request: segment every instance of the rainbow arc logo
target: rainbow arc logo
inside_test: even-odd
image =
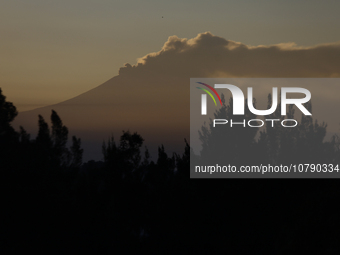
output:
[[[209,85],[201,82],[197,82],[197,83],[205,86],[211,90],[211,91],[215,93],[215,94],[219,100],[222,107],[222,102],[220,97],[215,89]],[[206,89],[199,87],[197,87],[197,88],[202,90],[206,92],[213,100],[216,106],[217,106],[216,100],[215,99],[213,95]]]
[[[206,105],[207,101],[206,94],[202,94],[202,106],[201,113],[202,115],[206,115],[207,111],[207,109]],[[211,86],[207,84],[201,82],[197,82],[197,83],[202,85],[206,87],[212,91],[217,97],[222,107],[222,102],[220,97],[215,89]],[[208,94],[213,100],[215,104],[216,107],[217,105],[216,101],[214,97],[210,91],[204,88],[198,87],[197,88],[202,90]]]

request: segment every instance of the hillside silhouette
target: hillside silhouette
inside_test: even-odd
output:
[[[38,128],[33,119],[40,115],[47,119],[53,109],[63,118],[63,122],[67,123],[73,135],[81,137],[83,146],[85,148],[84,157],[87,160],[100,160],[102,157],[100,147],[103,140],[108,138],[110,134],[119,136],[123,130],[127,127],[132,130],[136,130],[143,134],[147,146],[151,148],[150,154],[153,158],[157,158],[157,147],[160,141],[165,144],[168,151],[174,151],[179,153],[182,151],[183,137],[188,137],[189,117],[189,103],[186,99],[189,95],[189,90],[181,90],[188,80],[184,79],[174,78],[168,80],[158,76],[151,75],[140,78],[134,77],[117,76],[97,87],[76,97],[57,104],[21,113],[12,124],[16,129],[21,125],[25,126],[27,132],[34,135],[38,133]],[[180,89],[182,93],[177,93]]]
[[[54,254],[77,254],[81,253],[102,254],[187,254],[266,253],[283,254],[306,253],[339,254],[339,216],[337,203],[340,194],[338,180],[264,180],[246,179],[194,180],[189,178],[191,148],[183,138],[183,154],[168,155],[163,145],[159,144],[157,160],[152,161],[148,150],[144,144],[144,138],[137,132],[123,131],[119,137],[113,136],[101,145],[104,162],[94,161],[82,162],[82,139],[74,136],[68,144],[69,130],[57,111],[50,111],[49,121],[38,115],[30,121],[37,123],[38,136],[33,140],[23,126],[16,131],[11,125],[17,114],[14,104],[7,102],[0,89],[0,164],[2,187],[1,206],[3,210],[1,234],[3,254],[12,254],[32,252]],[[237,164],[238,156],[257,151],[263,154],[260,159],[275,162],[300,159],[291,155],[309,155],[306,160],[326,160],[333,163],[339,163],[339,142],[336,136],[331,142],[322,142],[327,128],[306,117],[297,132],[285,133],[282,129],[274,133],[263,131],[258,141],[254,139],[255,130],[244,131],[243,136],[237,129],[234,135],[225,137],[235,154],[228,150],[227,156]],[[205,146],[214,142],[215,134],[207,130],[201,133],[203,148],[201,156],[204,160]],[[231,103],[215,113],[225,117],[230,111]],[[240,148],[235,147],[242,140]]]

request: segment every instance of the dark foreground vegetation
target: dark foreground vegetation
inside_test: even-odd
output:
[[[52,111],[50,125],[39,115],[38,120],[39,132],[33,140],[22,127],[18,132],[12,128],[11,123],[17,114],[16,108],[4,98],[0,89],[0,151],[1,195],[1,246],[2,254],[20,254],[33,252],[37,254],[78,254],[82,253],[99,254],[226,254],[232,252],[239,254],[307,254],[311,253],[328,254],[339,254],[340,223],[338,206],[340,195],[338,180],[263,180],[249,179],[189,180],[190,165],[189,161],[191,152],[188,143],[183,142],[184,154],[167,155],[163,146],[159,147],[157,160],[151,161],[147,150],[143,146],[143,138],[137,133],[123,132],[119,140],[112,138],[103,145],[103,162],[90,161],[82,164],[81,140],[75,136],[68,144],[68,132],[57,113]],[[256,153],[252,160],[274,163],[294,162],[302,158],[310,163],[325,161],[339,164],[339,144],[336,136],[329,142],[323,142],[327,126],[318,124],[310,118],[304,118],[299,129],[263,131],[258,140],[254,139],[258,131],[253,129],[245,132],[231,131],[224,137],[229,145],[223,153],[228,156],[233,164],[241,164],[247,156]],[[202,157],[206,155],[217,134],[213,133],[207,127],[202,129],[201,136],[203,146]],[[230,112],[231,103],[218,111],[216,115],[227,117]]]

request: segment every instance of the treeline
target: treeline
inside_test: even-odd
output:
[[[95,254],[112,251],[136,254],[144,250],[157,252],[162,247],[171,250],[180,250],[176,240],[183,234],[184,215],[188,212],[176,211],[180,208],[184,208],[188,178],[189,154],[189,144],[183,143],[185,150],[183,155],[174,154],[169,158],[163,145],[158,148],[158,158],[156,162],[151,161],[146,147],[142,156],[143,138],[137,133],[124,132],[116,143],[113,137],[102,147],[104,162],[90,161],[82,165],[82,151],[80,138],[72,137],[72,145],[68,147],[68,130],[56,112],[52,110],[50,127],[42,116],[38,116],[39,131],[35,139],[31,139],[23,127],[16,132],[10,124],[18,114],[14,105],[6,100],[0,89],[0,166],[4,190],[2,204],[5,212],[2,236],[5,250],[15,252],[37,249],[45,252],[58,254],[88,252]],[[166,246],[169,242],[173,243],[170,248]]]
[[[10,124],[18,114],[14,105],[7,101],[0,89],[0,165],[2,194],[1,199],[2,216],[1,243],[2,254],[15,254],[32,251],[36,253],[51,254],[223,254],[231,252],[257,254],[268,252],[274,254],[309,253],[313,252],[338,254],[339,222],[337,202],[340,197],[338,180],[221,180],[189,180],[190,157],[194,157],[187,141],[183,142],[184,154],[167,155],[163,145],[159,146],[157,160],[151,161],[147,148],[143,147],[143,137],[137,133],[123,132],[119,139],[111,138],[103,144],[103,162],[90,161],[82,164],[81,140],[74,136],[68,144],[68,130],[54,110],[51,114],[50,125],[40,115],[38,119],[39,132],[33,140],[22,127],[17,132]],[[200,134],[203,147],[201,157],[208,157],[211,147],[217,144],[223,145],[225,149],[216,157],[229,157],[231,164],[260,161],[274,163],[298,161],[301,157],[311,163],[321,161],[338,162],[338,142],[336,137],[325,143],[326,126],[304,116],[298,129],[266,129],[256,136],[260,130],[239,128],[225,130],[215,129],[208,126],[202,127]],[[216,112],[216,118],[231,118],[231,101]],[[276,111],[271,118],[281,118]],[[246,119],[255,118],[247,113]],[[293,115],[293,108],[288,112]]]
[[[249,111],[245,101],[245,115],[234,115],[232,110],[233,102],[232,97],[226,105],[224,96],[222,95],[223,106],[214,113],[214,119],[231,119],[235,122],[240,123],[247,123],[252,120],[252,126],[260,126],[264,124],[262,129],[246,125],[238,124],[231,127],[228,125],[217,125],[213,128],[213,122],[204,125],[199,132],[199,138],[202,144],[202,150],[199,157],[196,157],[197,161],[203,160],[207,164],[213,165],[220,161],[225,162],[226,157],[231,165],[242,165],[246,164],[251,165],[270,164],[274,165],[305,164],[321,164],[326,163],[335,165],[340,163],[340,152],[339,148],[340,142],[338,135],[333,135],[331,139],[325,140],[327,123],[320,123],[309,116],[302,115],[300,120],[296,120],[294,105],[289,105],[286,116],[281,116],[281,102],[275,112],[265,117],[268,120],[276,120],[274,121],[255,121],[259,118]],[[282,127],[281,122],[285,119],[295,119],[299,124],[295,127]],[[312,104],[309,102],[303,105],[312,113]],[[268,97],[268,110],[272,104],[271,94]],[[295,122],[285,124],[294,126]]]

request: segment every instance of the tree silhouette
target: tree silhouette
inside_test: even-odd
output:
[[[217,125],[213,128],[213,123],[211,119],[208,125],[204,124],[199,132],[199,138],[202,143],[201,160],[203,160],[209,164],[215,164],[223,161],[227,157],[230,164],[237,165],[241,163],[244,159],[244,155],[247,155],[249,161],[251,161],[251,157],[255,144],[255,138],[258,128],[250,127],[246,124],[250,119],[255,119],[256,116],[249,111],[247,107],[245,107],[246,111],[244,116],[237,115],[233,115],[233,100],[231,97],[227,106],[225,103],[225,98],[222,93],[221,100],[223,104],[221,108],[214,113],[214,119],[226,119],[235,123],[243,123],[245,119],[245,128],[243,124],[236,124],[230,127],[230,124],[226,125]]]
[[[120,138],[119,144],[117,146],[113,136],[108,140],[107,145],[104,141],[102,148],[105,163],[111,168],[122,173],[127,174],[132,171],[138,169],[141,163],[141,153],[140,149],[143,143],[144,139],[137,133],[132,134],[128,131],[124,131]]]
[[[68,127],[64,126],[60,118],[57,113],[53,110],[52,111],[51,117],[52,127],[52,132],[51,137],[53,145],[53,154],[55,157],[56,164],[64,167],[68,166],[71,160],[69,151],[66,147],[67,142],[68,138]]]
[[[82,159],[83,151],[84,151],[81,147],[81,139],[76,137],[77,136],[73,136],[72,139],[72,145],[70,149],[71,153],[71,159],[72,157],[71,166],[72,168],[76,168],[78,169],[81,167],[82,163]]]
[[[7,167],[12,168],[14,167],[13,162],[15,162],[15,156],[17,153],[18,135],[15,131],[11,125],[11,123],[17,115],[18,113],[15,106],[10,102],[6,102],[6,97],[2,93],[1,87],[0,90],[0,156],[1,154],[0,160],[0,164],[2,169]]]
[[[2,93],[1,87],[0,89],[0,121],[1,135],[4,135],[4,132],[9,132],[9,130],[13,131],[13,130],[10,125],[10,124],[14,119],[17,115],[18,113],[15,106],[10,102],[8,102],[7,103],[6,98]]]
[[[265,130],[260,132],[260,136],[258,141],[259,151],[261,151],[261,155],[258,155],[262,162],[274,164],[307,163],[319,163],[330,162],[331,158],[330,143],[323,141],[325,137],[327,124],[323,123],[319,125],[317,120],[313,121],[313,117],[302,115],[297,127],[293,128],[286,128],[277,123],[285,120],[284,116],[280,115],[281,109],[281,102],[274,113],[268,116],[268,119],[276,119],[278,120],[274,128],[272,128],[272,122],[265,122]],[[292,105],[290,105],[287,114],[287,119],[294,119],[295,110]],[[309,112],[312,112],[312,105],[310,101],[304,105]],[[271,105],[271,94],[268,97],[268,105]]]
[[[211,118],[208,125],[205,123],[199,132],[199,138],[202,143],[202,149],[201,154],[196,161],[203,160],[207,165],[215,164],[227,159],[229,163],[236,166],[245,162],[249,165],[256,163],[269,163],[275,165],[295,163],[319,163],[332,162],[334,159],[335,138],[330,142],[324,142],[327,125],[324,123],[320,124],[310,116],[302,115],[297,127],[292,128],[282,127],[281,122],[286,119],[294,119],[295,111],[293,105],[289,105],[286,117],[281,115],[281,102],[279,102],[276,111],[265,118],[273,121],[264,121],[264,127],[261,131],[259,128],[250,127],[246,124],[244,128],[241,124],[234,125],[231,129],[230,125],[217,125],[213,128],[213,122]],[[245,124],[251,119],[255,119],[258,117],[251,113],[247,109],[244,116],[236,115],[232,114],[233,101],[230,97],[229,106],[225,105],[225,97],[222,95],[223,106],[213,114],[215,119],[226,119],[230,121],[241,123],[245,120]],[[310,102],[303,104],[312,113],[312,106]],[[272,104],[272,98],[270,93],[268,96],[268,109]],[[253,103],[255,106],[256,102],[254,97]],[[287,126],[289,121],[286,121]]]
[[[3,214],[2,239],[4,254],[38,251],[47,254],[51,253],[154,254],[224,254],[234,251],[247,253],[249,247],[259,253],[275,253],[288,254],[298,250],[302,253],[324,252],[323,246],[310,245],[310,239],[316,244],[325,243],[329,253],[338,254],[337,245],[339,224],[336,201],[340,196],[338,182],[333,180],[317,181],[300,180],[296,182],[285,180],[189,180],[190,160],[198,160],[186,140],[183,154],[169,154],[162,144],[158,149],[158,157],[153,162],[147,149],[142,153],[144,139],[140,134],[124,131],[116,143],[113,136],[102,146],[104,162],[90,161],[82,165],[81,140],[73,135],[70,148],[68,145],[68,130],[56,112],[52,110],[50,127],[42,116],[38,117],[39,132],[34,140],[22,126],[17,133],[10,125],[17,114],[15,107],[5,99],[0,89],[0,168],[3,192],[0,201]],[[234,164],[243,164],[246,156],[249,161],[265,163],[297,162],[301,159],[311,162],[326,162],[339,163],[340,139],[336,136],[329,142],[323,142],[327,128],[310,117],[303,116],[297,128],[270,127],[268,122],[263,130],[236,125],[232,128],[222,125],[212,128],[212,122],[203,126],[200,135],[203,147],[200,159],[206,159],[214,148],[221,148],[221,152],[216,155],[216,160],[226,157]],[[232,99],[227,106],[223,97],[223,107],[215,113],[215,117],[241,122],[240,118],[232,116]],[[278,108],[269,118],[282,119]],[[294,109],[289,107],[288,118],[294,118]],[[255,119],[254,115],[246,111],[245,119]],[[271,104],[271,95],[267,104]]]

